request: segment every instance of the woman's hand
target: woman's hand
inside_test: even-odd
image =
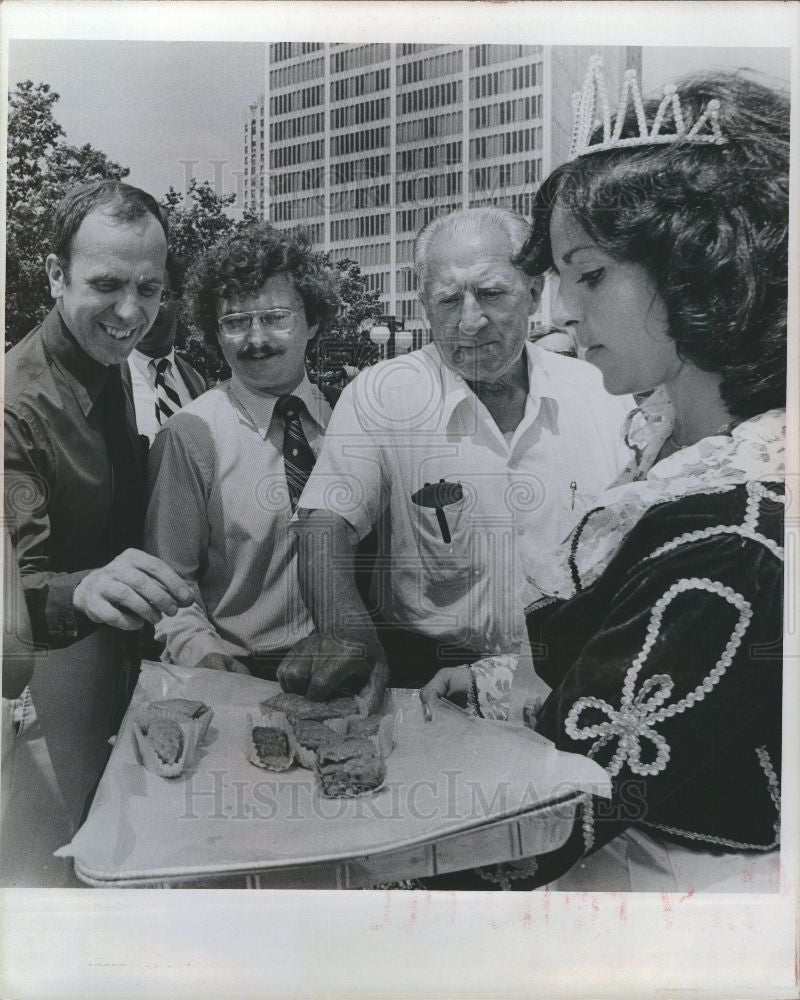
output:
[[[469,667],[459,666],[460,667],[444,668],[438,671],[432,680],[427,683],[420,691],[420,696],[423,706],[423,712],[426,719],[432,720],[435,706],[440,698],[444,698],[461,707],[467,707],[471,678]]]

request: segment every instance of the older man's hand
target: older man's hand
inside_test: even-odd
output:
[[[371,644],[352,640],[344,640],[315,633],[296,644],[279,666],[276,676],[283,690],[305,695],[315,701],[326,701],[341,693],[345,684],[352,690],[354,682],[360,685],[359,695],[365,700],[371,714],[380,708],[388,681],[389,671],[383,651],[377,642]]]
[[[193,595],[189,586],[162,560],[137,549],[127,549],[105,566],[90,572],[80,581],[73,594],[73,607],[92,621],[125,630],[136,630],[146,623],[156,624],[163,615],[173,616],[180,607],[187,607],[193,603]]]

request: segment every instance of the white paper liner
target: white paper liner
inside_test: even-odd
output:
[[[185,718],[171,720],[176,722],[183,734],[183,748],[180,758],[174,763],[166,763],[159,757],[147,735],[151,723],[157,719],[162,720],[165,716],[139,710],[132,725],[134,741],[138,754],[138,758],[148,771],[164,778],[172,778],[180,776],[186,767],[190,765],[194,759],[198,740],[198,727]]]
[[[377,746],[383,759],[389,756],[394,748],[394,730],[397,720],[397,713],[377,717],[380,719],[377,734],[367,735],[354,730],[354,723],[360,720],[364,716],[354,716],[344,720],[347,724],[346,730],[347,734],[356,737],[372,740]]]
[[[278,772],[287,770],[292,767],[296,760],[301,764],[301,756],[306,757],[307,751],[300,747],[297,742],[290,724],[285,714],[276,711],[262,710],[261,715],[254,717],[251,713],[247,713],[247,726],[245,738],[245,755],[250,762],[260,768]],[[281,757],[272,757],[265,761],[260,757],[254,744],[252,736],[253,728],[259,726],[279,729],[286,734],[289,747],[288,755]]]
[[[163,717],[173,719],[179,723],[188,722],[196,726],[198,730],[198,743],[202,742],[205,738],[214,713],[212,709],[206,705],[205,709],[200,716],[193,717],[173,707],[163,705],[163,701],[178,700],[191,700],[189,699],[165,699],[158,701],[144,702],[144,708]]]

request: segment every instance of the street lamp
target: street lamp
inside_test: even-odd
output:
[[[388,326],[382,325],[373,327],[370,331],[370,339],[372,343],[378,346],[380,353],[381,360],[384,360],[386,356],[386,347],[391,336],[391,332]]]
[[[413,345],[413,335],[411,331],[405,330],[404,329],[395,331],[395,354],[401,354],[410,350]]]

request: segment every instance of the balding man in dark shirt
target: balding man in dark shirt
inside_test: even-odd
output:
[[[120,365],[152,326],[161,301],[167,244],[166,225],[156,201],[144,192],[119,182],[98,182],[73,188],[56,209],[54,250],[45,264],[55,307],[41,325],[7,353],[5,405],[5,513],[16,551],[35,642],[50,651],[38,661],[31,687],[36,717],[46,738],[49,776],[30,772],[30,785],[58,789],[46,816],[30,815],[29,825],[46,823],[52,834],[50,850],[71,837],[86,799],[105,763],[108,736],[115,732],[128,690],[126,671],[132,660],[124,635],[191,602],[191,592],[169,566],[139,549],[143,512],[143,477],[146,446],[137,435],[131,398],[121,378]],[[43,884],[27,873],[15,885]]]

